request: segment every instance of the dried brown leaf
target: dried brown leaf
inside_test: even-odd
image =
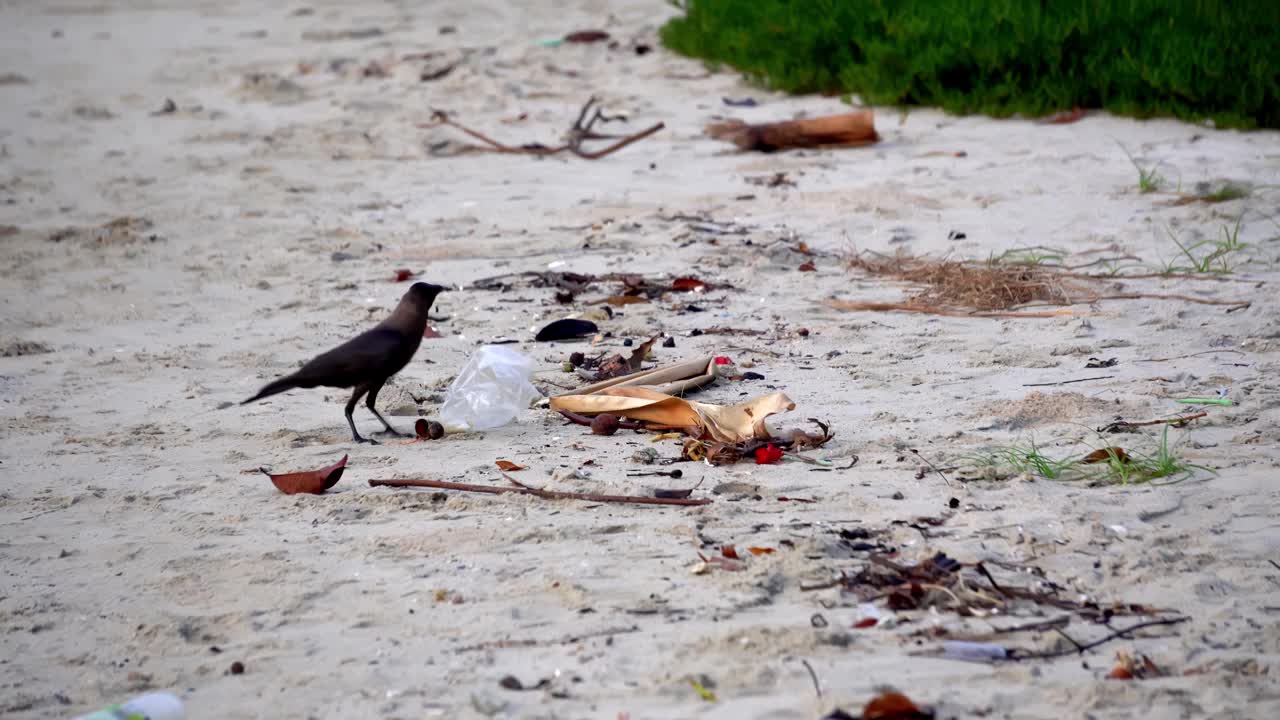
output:
[[[301,493],[320,494],[337,484],[341,478],[349,457],[345,454],[342,459],[330,466],[319,470],[280,474],[271,474],[264,469],[260,470],[269,477],[274,485],[282,492],[286,494],[297,494]]]

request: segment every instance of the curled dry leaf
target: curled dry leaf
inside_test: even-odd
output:
[[[342,459],[330,466],[319,470],[281,474],[271,474],[264,469],[260,470],[269,477],[274,485],[283,493],[292,495],[301,493],[320,494],[337,484],[341,478],[349,457],[345,454]]]
[[[695,277],[687,276],[677,278],[672,281],[671,290],[677,292],[696,292],[705,290],[708,284]]]
[[[1110,447],[1096,450],[1090,453],[1080,461],[1085,464],[1093,464],[1105,462],[1109,462],[1113,459],[1123,464],[1130,462],[1130,457],[1123,448],[1117,447]]]
[[[436,329],[429,325],[424,325],[423,337],[429,339],[435,339],[443,337]]]
[[[876,626],[878,622],[878,618],[872,617],[866,617],[856,622],[853,627],[857,629],[864,629]]]
[[[871,700],[864,708],[862,714],[862,720],[930,720],[935,717],[933,712],[919,707],[903,694],[896,692],[885,692]]]
[[[504,459],[498,459],[495,463],[500,470],[511,472],[527,469],[527,467]]]
[[[812,261],[807,261],[796,268],[801,272],[816,272],[817,269],[815,265]]]
[[[411,270],[402,268],[394,270],[393,282],[404,282],[412,278],[416,273]]]
[[[766,547],[757,547],[753,546],[747,548],[751,554],[755,556],[772,554],[776,552],[776,548]]]
[[[721,553],[723,557],[735,560],[740,559],[735,547],[732,545],[725,545],[721,547]]]

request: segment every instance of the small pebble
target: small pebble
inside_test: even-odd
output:
[[[622,343],[624,347],[630,347],[633,345],[633,341],[631,338],[623,339],[623,343]]]
[[[891,497],[895,500],[901,500],[905,499],[905,495],[899,491],[894,493]]]
[[[742,378],[745,380],[763,380],[766,378],[762,374],[750,371],[749,371],[742,374]]]
[[[669,336],[663,341],[662,346],[665,348],[675,348],[675,341],[673,336]]]
[[[958,498],[952,497],[948,503],[949,508],[954,509],[958,508],[960,506],[960,502]]]
[[[229,670],[231,675],[242,675],[245,671],[245,667],[243,663],[239,661],[234,661],[231,665]]]
[[[810,335],[810,331],[806,328],[800,328],[796,333],[801,337],[807,337]]]

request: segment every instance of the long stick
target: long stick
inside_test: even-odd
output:
[[[1096,376],[1092,377],[1089,377],[1063,381],[1044,383],[1023,384],[1022,387],[1039,387],[1056,386],[1082,382],[1106,379],[1111,379],[1117,376]]]
[[[656,505],[689,506],[705,505],[714,502],[710,499],[657,498],[636,496],[602,495],[594,494],[543,490],[526,486],[514,487],[500,487],[443,481],[406,479],[369,480],[370,487],[386,486],[391,487],[423,487],[492,494],[514,493],[532,495],[546,499],[564,499],[583,500],[593,502]]]

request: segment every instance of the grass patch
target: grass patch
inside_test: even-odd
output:
[[[1211,119],[1221,127],[1280,127],[1280,74],[1276,73],[1275,48],[1280,46],[1280,2],[1249,0],[1239,3],[1152,0],[1055,2],[967,2],[963,0],[933,0],[915,3],[887,0],[685,0],[682,14],[661,28],[663,44],[677,52],[737,68],[771,88],[798,93],[856,94],[871,105],[937,105],[950,112],[1038,116],[1075,107],[1098,108],[1138,117],[1171,116],[1193,121]]]
[[[1139,191],[1143,193],[1149,193],[1158,191],[1164,188],[1168,182],[1158,171],[1159,164],[1146,167],[1142,166],[1138,161],[1122,144],[1121,147],[1138,174],[1138,179],[1137,183]]]
[[[1242,227],[1242,218],[1238,218],[1234,225],[1221,227],[1216,238],[1202,240],[1192,243],[1183,243],[1171,228],[1166,227],[1166,232],[1181,253],[1178,257],[1164,264],[1161,273],[1167,275],[1194,274],[1231,274],[1234,268],[1229,259],[1234,254],[1242,251],[1248,246],[1239,240],[1239,234]]]
[[[1199,200],[1209,203],[1219,203],[1249,197],[1250,191],[1246,186],[1228,182],[1218,189],[1202,195],[1197,196]]]
[[[1025,444],[1018,443],[964,456],[960,459],[971,463],[981,470],[981,476],[991,478],[1013,475],[1026,475],[1043,479],[1065,481],[1086,481],[1104,484],[1134,484],[1139,483],[1174,484],[1192,477],[1199,471],[1216,474],[1212,469],[1186,461],[1176,446],[1170,443],[1167,424],[1163,429],[1159,440],[1149,452],[1127,451],[1112,447],[1102,447],[1089,454],[1069,454],[1056,458],[1043,452],[1033,441]]]

